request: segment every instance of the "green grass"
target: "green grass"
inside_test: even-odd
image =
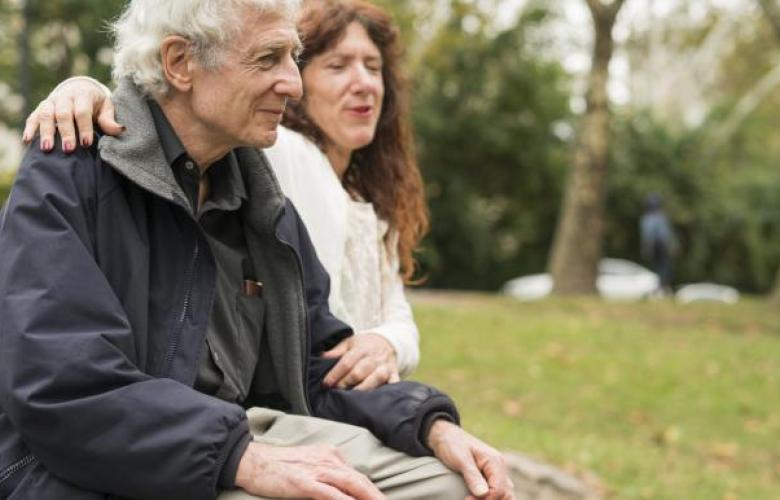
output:
[[[780,313],[761,300],[744,300],[738,305],[678,305],[667,301],[635,304],[604,302],[594,299],[554,299],[537,303],[519,303],[503,298],[480,296],[422,297],[415,298],[415,312],[422,334],[422,364],[414,377],[445,389],[459,403],[465,427],[501,449],[521,451],[576,471],[593,470],[602,480],[613,498],[687,500],[780,499]]]

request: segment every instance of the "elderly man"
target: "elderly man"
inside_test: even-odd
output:
[[[129,128],[120,138],[103,137],[98,148],[46,155],[35,146],[27,152],[0,226],[0,498],[47,500],[106,499],[197,499],[258,497],[334,499],[417,498],[511,498],[511,486],[498,453],[458,428],[456,408],[447,396],[419,383],[403,382],[368,391],[330,390],[320,383],[333,362],[318,356],[352,332],[327,310],[328,281],[293,207],[284,199],[259,149],[272,144],[287,100],[301,97],[301,82],[294,60],[299,44],[293,22],[297,0],[134,0],[116,24],[115,97],[118,118]]]

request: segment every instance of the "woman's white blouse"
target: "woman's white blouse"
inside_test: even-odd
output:
[[[265,150],[284,192],[292,201],[305,224],[320,259],[331,278],[330,308],[336,316],[350,324],[357,333],[373,333],[381,335],[394,346],[401,375],[406,376],[415,369],[419,361],[419,336],[410,307],[405,297],[397,253],[397,238],[393,234],[389,252],[384,240],[389,224],[377,216],[372,204],[358,199],[352,199],[344,189],[326,157],[315,144],[296,132],[279,126],[278,138],[274,146]]]

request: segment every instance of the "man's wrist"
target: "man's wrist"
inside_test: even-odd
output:
[[[430,450],[435,452],[435,450],[442,438],[450,426],[457,426],[448,415],[437,414],[427,423],[428,430],[427,428],[425,443]]]

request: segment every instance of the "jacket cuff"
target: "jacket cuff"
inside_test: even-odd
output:
[[[428,444],[428,438],[432,425],[438,420],[442,419],[457,425],[457,423],[449,413],[443,412],[433,412],[426,416],[423,421],[418,438],[418,442],[422,443],[432,454],[433,451]]]
[[[460,417],[454,402],[447,396],[443,394],[438,394],[425,402],[419,410],[418,416],[415,420],[416,434],[416,443],[414,456],[433,456],[433,451],[427,446],[427,439],[430,428],[436,420],[443,418],[457,425],[460,425]]]
[[[225,455],[218,478],[217,487],[222,490],[230,490],[235,488],[235,480],[238,466],[243,455],[252,440],[252,435],[250,434],[247,421],[244,419],[232,431],[224,448]]]

